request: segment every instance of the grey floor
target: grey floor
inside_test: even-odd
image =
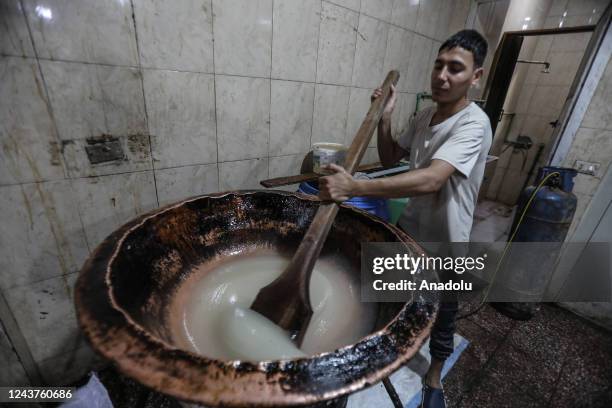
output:
[[[446,378],[444,384],[449,407],[602,407],[612,407],[612,334],[561,308],[550,304],[542,304],[532,320],[524,322],[517,322],[504,316],[488,305],[476,314],[458,322],[458,333],[467,339],[470,343]],[[477,242],[506,241],[514,214],[511,208],[491,201],[481,202],[476,211],[471,240]]]
[[[474,218],[470,240],[473,242],[489,242],[506,241],[514,214],[514,208],[498,203],[491,201],[484,201],[479,203],[475,211]]]

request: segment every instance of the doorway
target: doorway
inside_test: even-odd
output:
[[[487,81],[485,110],[490,118],[494,136],[490,154],[498,157],[496,164],[488,169],[482,189],[481,196],[489,200],[511,206],[515,205],[522,190],[535,179],[539,167],[547,165],[564,120],[564,113],[578,86],[580,75],[585,66],[585,59],[589,56],[590,42],[595,25],[577,27],[505,32],[494,57],[492,72]]]

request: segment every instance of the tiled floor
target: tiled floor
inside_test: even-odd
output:
[[[444,381],[450,407],[612,407],[612,333],[604,331],[571,313],[556,306],[543,304],[534,318],[526,322],[517,322],[502,315],[488,305],[476,314],[458,322],[458,332],[471,342]],[[514,214],[513,209],[491,201],[484,201],[477,206],[471,238],[475,242],[506,241]]]
[[[503,316],[487,305],[478,313],[459,322],[458,332],[471,342],[446,378],[444,385],[450,407],[612,407],[612,334],[596,327],[571,313],[556,306],[543,304],[532,320],[524,322],[517,322]]]
[[[478,204],[475,213],[470,240],[473,242],[485,242],[506,241],[514,214],[513,208],[491,201],[484,201]]]

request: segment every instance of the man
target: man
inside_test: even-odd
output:
[[[465,242],[469,240],[478,193],[483,177],[486,158],[492,139],[490,123],[485,113],[475,104],[467,99],[468,90],[479,81],[483,72],[482,66],[487,50],[486,40],[475,30],[462,30],[441,44],[431,75],[432,100],[438,105],[417,112],[406,131],[395,141],[391,136],[391,117],[396,103],[396,90],[391,87],[391,95],[378,125],[378,153],[383,166],[390,166],[409,155],[412,170],[396,176],[372,180],[355,180],[340,166],[330,165],[335,174],[320,178],[320,197],[325,200],[344,201],[353,196],[365,196],[389,198],[412,197],[397,224],[419,242]],[[444,362],[453,351],[453,338],[458,302],[442,302],[431,334],[430,343],[431,363],[423,382],[423,396],[421,407],[446,407],[441,382],[441,373]],[[372,101],[383,93],[378,89],[372,94]]]

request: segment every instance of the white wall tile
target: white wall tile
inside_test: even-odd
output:
[[[418,0],[393,0],[393,5],[392,9],[391,22],[396,25],[400,26],[409,30],[414,30],[416,26],[417,16],[418,16],[419,2]]]
[[[470,11],[470,7],[472,3],[471,0],[454,0],[453,3],[453,10],[449,24],[449,34],[451,35],[465,28],[469,28],[466,25],[468,16]],[[446,39],[440,39],[443,41]]]
[[[270,126],[269,120],[270,98],[270,80],[265,79],[223,76],[216,75],[217,136],[218,140],[219,161],[226,161],[262,157],[267,157]]]
[[[391,22],[392,12],[394,4],[394,0],[361,0],[361,13],[387,22]]]
[[[416,105],[416,95],[408,93],[398,93],[396,106],[392,115],[392,136],[396,139],[406,130],[408,126]],[[376,137],[375,133],[374,137]]]
[[[516,140],[517,137],[521,132],[523,128],[523,125],[529,115],[529,113],[525,114],[516,114],[512,120],[508,119],[506,123],[507,129],[508,130],[504,129],[506,136],[509,140]],[[502,134],[501,130],[498,134]]]
[[[60,137],[64,140],[81,139],[103,134],[118,135],[143,134],[147,133],[140,71],[133,68],[115,67],[76,63],[41,61],[41,67],[49,90],[49,94]]]
[[[497,200],[508,205],[514,205],[518,199],[519,196],[526,177],[520,170],[514,169],[508,169],[501,183],[500,188],[497,195]]]
[[[552,0],[552,3],[548,12],[548,16],[559,16],[563,14],[567,9],[567,6],[568,0]]]
[[[311,143],[316,143],[323,142],[344,143],[346,132],[348,108],[350,92],[351,88],[342,86],[326,85],[316,84],[312,134]]]
[[[261,158],[248,160],[219,163],[219,175],[220,191],[225,191],[245,189],[263,189],[259,182],[269,178],[269,162],[267,158]]]
[[[0,362],[3,368],[0,372],[0,386],[26,386],[30,384],[29,379],[2,325],[0,325]]]
[[[164,205],[179,201],[186,198],[197,195],[216,192],[219,191],[218,167],[216,163],[214,164],[189,166],[185,166],[165,169],[155,170],[155,179],[160,205]]]
[[[74,197],[69,180],[6,186],[1,188],[0,200],[3,211],[0,215],[0,223],[5,232],[0,237],[0,268],[3,272],[0,276],[0,287],[4,289],[74,272],[81,267],[89,253],[82,226],[80,222]]]
[[[264,77],[270,77],[271,65],[272,19],[272,0],[213,0],[214,20],[214,37],[215,73]]]
[[[593,196],[596,192],[600,182],[600,178],[586,174],[578,173],[574,179],[574,187],[572,192],[577,195],[586,195]]]
[[[442,43],[438,41],[432,41],[431,50],[429,57],[427,60],[428,64],[427,64],[423,81],[426,82],[427,88],[426,86],[427,91],[431,93],[431,76],[436,59],[438,55],[439,49]],[[472,88],[474,88],[479,85],[477,85]]]
[[[526,115],[521,129],[520,134],[529,136],[533,139],[534,143],[544,143],[548,144],[550,141],[550,137],[552,134],[552,126],[549,124],[558,118],[558,116],[550,116],[550,117],[535,115]],[[533,151],[538,150],[535,146],[530,150]]]
[[[55,119],[60,138],[68,140],[97,136],[110,133],[106,124],[105,103],[97,76],[97,65],[87,64],[41,61],[41,67],[49,92],[50,101],[53,107]],[[140,130],[144,130],[144,109],[140,109],[141,113]],[[125,115],[129,113],[112,109],[109,115]],[[112,103],[106,103],[108,107],[112,108]],[[137,85],[140,80],[136,80]]]
[[[514,151],[514,149],[508,148],[500,152],[498,156],[498,160],[496,169],[498,172],[505,173],[505,171],[511,161],[520,154],[518,151]]]
[[[213,75],[208,74],[154,70],[144,70],[144,85],[153,154],[156,168],[172,167],[182,165],[213,163],[217,161],[217,148],[215,114],[214,80]]]
[[[299,2],[288,0],[278,0],[274,2],[273,18],[272,63],[272,78],[314,82],[316,75],[316,65],[318,46],[319,27],[321,19],[321,0],[304,0]]]
[[[560,16],[553,16],[546,18],[543,28],[564,28],[580,26],[589,25],[593,25],[597,24],[600,16],[599,14],[593,14],[589,15]]]
[[[563,16],[550,16],[545,19],[543,28],[559,28],[564,26],[566,18]]]
[[[515,105],[514,113],[520,114],[529,112],[529,105],[534,92],[536,87],[536,85],[524,83],[520,91],[517,101]]]
[[[387,46],[387,39],[389,27],[388,24],[362,14],[360,15],[355,56],[355,60],[352,77],[352,82],[353,86],[368,87],[374,88],[380,86],[384,80],[386,73],[382,72]]]
[[[55,130],[47,104],[43,83],[36,64],[34,60],[15,57],[5,57],[0,59],[0,100],[4,101],[0,105],[0,146],[0,184],[6,184],[41,180],[60,179],[64,177],[64,166]]]
[[[603,76],[598,85],[583,119],[582,126],[594,128],[605,129],[612,130],[612,106],[609,101],[612,101],[612,59],[607,66]]]
[[[538,112],[538,115],[547,116],[555,116],[559,114],[567,97],[569,91],[568,87],[552,86],[537,86],[528,109],[532,112]]]
[[[601,14],[609,4],[609,0],[569,0],[567,6],[567,11],[568,15],[572,16],[577,15],[582,15]]]
[[[36,362],[61,354],[82,346],[84,341],[79,334],[73,299],[73,288],[78,274],[74,273],[66,276],[57,277],[22,286],[16,287],[4,294],[11,310],[16,319],[28,345],[33,357]]]
[[[317,82],[320,83],[344,85],[350,85],[351,82],[358,24],[358,13],[353,12],[344,8],[326,2],[322,2],[322,15],[319,38],[319,45],[317,63]]]
[[[340,6],[345,7],[358,12],[360,11],[361,0],[331,0],[329,1],[323,1],[323,3],[332,3]]]
[[[386,75],[390,70],[394,69],[399,71],[400,75],[396,90],[401,91],[405,91],[409,89],[409,65],[412,58],[410,54],[413,40],[413,33],[403,29],[395,27],[390,27],[389,30],[383,69],[383,74]]]
[[[442,2],[440,6],[437,22],[436,21],[437,26],[434,32],[434,36],[437,40],[442,41],[446,40],[450,35],[455,33],[450,31],[450,24],[454,10],[454,4],[449,4],[446,2]]]
[[[496,200],[499,190],[502,184],[503,179],[504,171],[498,167],[495,170],[494,175],[487,189],[486,194],[487,199]]]
[[[589,195],[584,195],[579,193],[575,194],[577,198],[577,203],[576,210],[572,222],[568,231],[568,237],[572,237],[576,229],[580,223],[584,214],[592,200],[593,200],[593,196]]]
[[[88,178],[82,178],[71,181],[78,204],[79,213],[83,221],[87,241],[92,249],[99,244],[112,232],[130,220],[143,213],[157,207],[157,203],[153,172],[146,171]]]
[[[271,87],[270,124],[270,135],[269,156],[276,156],[289,154],[306,153],[310,147],[314,98],[314,84],[288,81],[272,80]]]
[[[301,165],[305,155],[301,154],[296,155],[291,155],[275,157],[269,157],[269,177],[272,178],[295,175],[300,174]],[[278,187],[274,189],[296,192],[300,184],[292,184]]]
[[[570,87],[575,77],[584,52],[559,52],[551,50],[546,61],[550,62],[550,73],[541,75],[540,85],[552,85]]]
[[[24,5],[30,25],[35,46],[39,57],[65,60],[136,66],[138,62],[137,50],[132,13],[131,2],[116,1],[112,2],[102,2],[95,0],[84,0],[76,2],[69,0],[49,0],[43,3],[33,0],[25,0]]]
[[[576,52],[580,52],[583,54],[587,47],[592,34],[591,32],[585,32],[583,33],[577,33],[561,35],[557,35],[553,36],[553,41],[551,47],[551,51],[563,51],[568,52],[572,51]]]
[[[532,56],[533,59],[539,60],[543,60],[547,57],[555,37],[553,36],[542,36],[537,39],[536,46]],[[536,69],[539,67],[534,65],[532,66]],[[541,71],[541,65],[540,67]]]
[[[366,115],[371,105],[370,98],[373,90],[360,88],[351,88],[349,103],[347,126],[345,141],[345,146],[350,146]],[[373,136],[369,146],[375,146],[376,138]]]
[[[143,95],[141,75],[139,69],[88,64],[48,61],[40,61],[47,85],[59,136],[63,141],[63,151],[68,173],[72,177],[81,177],[151,169],[150,150]],[[124,159],[95,165],[91,164],[85,149],[88,144],[87,138],[103,138],[110,137],[119,139],[123,149]]]
[[[442,0],[424,0],[419,3],[419,8],[416,27],[415,31],[418,33],[428,37],[434,37],[438,28],[438,19],[443,7]]]
[[[300,173],[301,166],[305,156],[304,154],[297,154],[295,155],[289,155],[274,157],[269,157],[269,177],[272,178],[296,175]]]
[[[576,135],[576,141],[572,146],[572,151],[577,143],[582,143],[583,149],[582,153],[578,148],[576,154],[576,159],[600,163],[602,169],[606,169],[612,160],[612,131],[598,129],[580,128]]]
[[[134,9],[141,61],[142,66],[156,68],[213,73],[212,5],[210,0],[191,0],[175,2],[171,2],[160,0],[134,0]]]
[[[588,131],[588,129],[585,133],[584,128],[577,131],[573,140],[569,151],[564,159],[564,166],[573,167],[576,160],[585,160],[589,155],[589,150],[592,143],[592,137],[593,133]]]
[[[116,160],[94,164],[91,164],[86,149],[92,145],[106,139],[106,135],[93,139],[78,139],[63,142],[63,154],[66,164],[68,173],[71,178],[84,177],[91,177],[103,175],[115,174],[136,171],[152,170],[152,165],[149,138],[148,134],[136,134],[125,136],[118,136],[111,139],[118,141],[121,146],[123,158]]]
[[[380,161],[377,148],[375,147],[371,147],[366,150],[360,164],[364,165],[365,164],[371,164],[376,163]]]
[[[410,92],[422,92],[429,89],[430,85],[428,68],[430,65],[430,58],[433,42],[431,40],[419,35],[414,35],[410,55],[411,56],[408,69],[406,88]]]
[[[82,379],[88,372],[105,367],[106,362],[101,359],[84,341],[81,341],[78,348],[44,360],[38,363],[39,370],[49,386],[65,386],[76,382]]]
[[[0,54],[7,55],[34,57],[34,52],[32,46],[25,19],[19,0],[6,0],[0,3]]]

